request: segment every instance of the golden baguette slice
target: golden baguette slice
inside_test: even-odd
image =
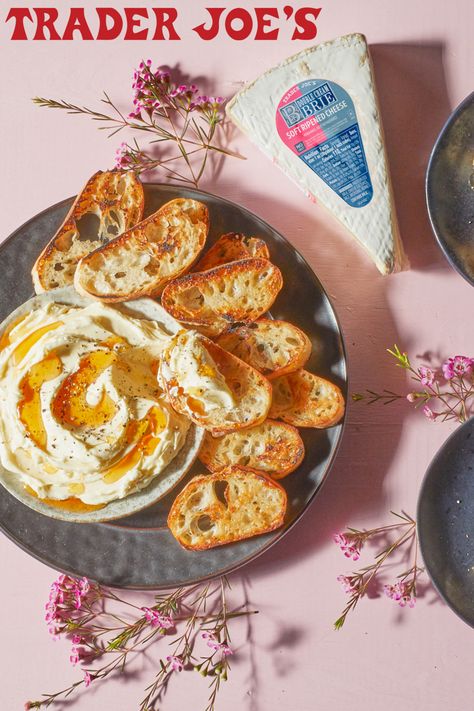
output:
[[[304,332],[292,324],[285,321],[262,318],[253,323],[238,326],[221,335],[216,341],[219,345],[250,365],[270,379],[297,370],[305,365],[310,356],[312,347],[311,342]]]
[[[194,550],[204,550],[269,532],[283,525],[287,504],[287,496],[283,487],[261,473],[235,466],[231,466],[218,473],[196,476],[187,484],[174,501],[168,516],[168,525],[172,534],[184,548]]]
[[[188,274],[169,283],[162,293],[162,306],[175,318],[182,323],[198,329],[209,336],[217,336],[234,322],[246,322],[255,320],[270,308],[283,285],[281,271],[267,259],[248,259],[229,263],[200,273]]]
[[[248,237],[242,234],[233,232],[222,235],[208,251],[200,259],[193,269],[194,272],[201,272],[229,262],[250,258],[259,258],[270,259],[268,247],[262,239],[255,237]]]
[[[75,200],[64,221],[52,239],[38,257],[32,270],[32,275],[36,293],[41,293],[57,288],[72,285],[78,261],[102,244],[106,243],[124,232],[142,219],[144,203],[143,186],[134,172],[104,171],[99,171],[92,176]]]
[[[144,296],[155,296],[160,293],[164,285],[190,268],[203,248],[206,240],[209,227],[209,215],[207,207],[202,203],[195,200],[179,198],[170,201],[149,217],[103,247],[96,250],[81,260],[77,268],[74,283],[76,288],[80,293],[105,302],[114,302],[134,299]]]
[[[340,390],[336,385],[303,369],[297,371],[272,380],[273,394],[272,406],[269,415],[272,418],[280,419],[289,424],[299,427],[327,428],[337,423],[343,417],[345,406],[344,399]]]
[[[200,461],[212,472],[216,472],[231,465],[235,465],[261,471],[275,479],[281,479],[295,470],[303,460],[305,452],[304,445],[297,429],[291,425],[273,420],[267,419],[261,424],[227,434],[221,437],[213,437],[210,433],[206,433],[199,454]]]
[[[181,331],[173,339],[162,355],[159,366],[158,376],[159,382],[173,408],[178,412],[187,416],[194,422],[216,434],[232,431],[262,422],[267,416],[271,403],[271,385],[262,375],[239,359],[221,348],[209,339],[194,331]]]

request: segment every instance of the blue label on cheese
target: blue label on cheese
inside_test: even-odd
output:
[[[347,92],[335,82],[318,79],[310,79],[293,86],[281,100],[277,108],[276,121],[278,133],[283,142],[313,171],[351,207],[359,208],[368,204],[373,197],[373,189],[360,130],[353,101]]]

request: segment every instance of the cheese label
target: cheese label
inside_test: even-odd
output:
[[[276,123],[278,134],[285,145],[295,154],[350,206],[356,208],[363,207],[369,203],[373,195],[373,189],[358,121],[353,101],[348,93],[336,83],[322,79],[310,79],[298,83],[288,90],[279,103],[276,114]]]

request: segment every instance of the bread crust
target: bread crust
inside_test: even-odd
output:
[[[217,266],[231,262],[249,258],[256,258],[271,259],[267,245],[262,239],[255,237],[248,237],[240,233],[236,233],[230,232],[223,235],[219,238],[209,250],[205,253],[194,267],[192,271],[197,272],[206,271]]]
[[[87,182],[74,201],[63,222],[54,236],[39,255],[32,269],[32,276],[36,293],[42,293],[53,289],[72,285],[77,264],[81,258],[88,254],[96,248],[97,239],[103,242],[113,238],[141,220],[144,207],[144,193],[142,184],[135,173],[119,171],[97,171]],[[97,236],[92,235],[90,240],[84,239],[79,230],[79,221],[88,214],[96,216],[99,220]]]
[[[144,296],[157,297],[167,283],[187,271],[199,256],[205,244],[209,228],[209,213],[206,205],[198,201],[185,198],[178,198],[168,202],[153,214],[101,248],[97,249],[81,260],[76,271],[74,285],[79,292],[101,301],[110,303],[135,299]]]
[[[172,534],[185,549],[200,551],[270,532],[283,525],[287,506],[287,496],[283,487],[260,472],[233,466],[214,474],[207,474],[194,477],[182,490],[173,503],[168,516],[168,525]],[[200,529],[200,522],[207,523],[207,530]],[[216,484],[221,486],[224,492],[217,493]]]
[[[283,280],[280,270],[268,260],[253,258],[228,263],[203,272],[187,274],[169,283],[165,288],[162,295],[162,305],[172,316],[185,325],[196,329],[208,336],[217,336],[235,322],[253,322],[271,307],[283,285]]]
[[[199,454],[200,461],[213,472],[217,472],[229,466],[236,465],[262,472],[273,479],[281,479],[297,469],[303,460],[305,455],[304,444],[297,429],[291,425],[274,420],[266,419],[263,423],[218,437],[214,437],[210,433],[206,433]]]
[[[297,427],[309,427],[323,429],[330,427],[338,423],[344,415],[345,403],[340,389],[333,383],[303,369],[272,380],[273,393],[272,406],[269,414],[270,418],[280,419]]]
[[[251,324],[238,326],[230,329],[217,339],[217,343],[227,350],[246,362],[264,375],[270,380],[286,373],[294,372],[305,365],[311,355],[312,345],[310,340],[302,330],[286,321],[261,318]]]

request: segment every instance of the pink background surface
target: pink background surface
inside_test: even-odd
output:
[[[387,598],[364,600],[341,632],[333,632],[332,623],[346,602],[335,576],[351,568],[331,541],[331,534],[347,525],[371,527],[387,522],[389,509],[415,511],[418,490],[427,464],[454,427],[429,423],[403,403],[385,408],[350,405],[343,445],[328,481],[306,515],[278,546],[233,577],[234,600],[240,602],[245,580],[252,605],[261,612],[252,622],[251,641],[246,641],[246,623],[234,624],[236,650],[231,678],[222,693],[218,709],[254,711],[332,709],[438,710],[463,711],[471,706],[473,634],[429,588],[414,610],[401,610]],[[301,251],[327,288],[341,321],[348,350],[351,390],[387,387],[405,391],[404,374],[393,367],[383,349],[397,342],[414,356],[430,350],[442,357],[457,353],[472,354],[472,289],[445,263],[430,231],[424,203],[423,180],[430,148],[449,113],[472,89],[474,7],[471,1],[411,0],[333,0],[322,5],[318,41],[355,31],[365,32],[372,47],[401,229],[412,270],[387,278],[381,277],[349,235],[318,207],[313,204],[240,134],[232,143],[246,155],[247,163],[227,159],[218,178],[204,181],[202,187],[243,204],[274,225]],[[278,42],[235,42],[225,38],[204,44],[189,29],[202,20],[205,2],[175,2],[181,13],[182,42],[8,42],[10,30],[1,21],[2,59],[0,65],[2,158],[0,235],[2,239],[36,212],[74,193],[92,172],[111,165],[116,142],[107,140],[89,120],[35,108],[29,98],[38,94],[94,105],[104,88],[126,108],[131,71],[143,56],[179,68],[185,73],[210,79],[209,91],[229,96],[257,73],[310,44],[291,42],[284,33]],[[21,709],[25,700],[58,690],[78,676],[69,664],[67,644],[50,642],[43,619],[43,607],[55,573],[1,537],[0,542],[2,565],[1,709]],[[136,709],[153,671],[149,662],[142,660],[134,677],[91,689],[70,706],[75,709]],[[163,711],[205,708],[206,682],[197,675],[183,673],[162,704]],[[84,1],[80,4],[93,9],[97,2]]]

